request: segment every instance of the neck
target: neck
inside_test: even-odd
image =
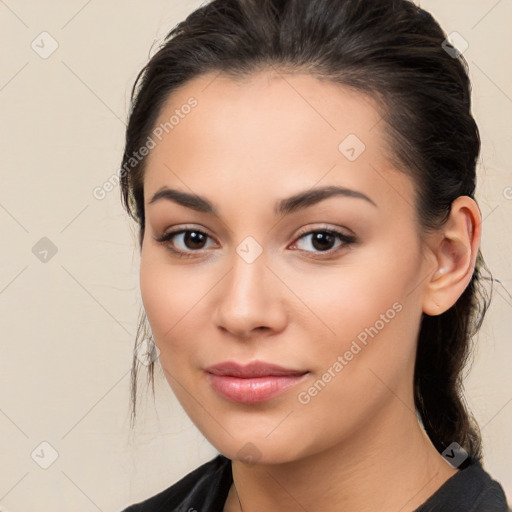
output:
[[[307,510],[366,512],[377,510],[411,512],[417,508],[457,471],[447,464],[434,447],[419,424],[415,414],[398,400],[394,400],[391,408],[353,435],[327,450],[288,463],[249,465],[240,461],[232,460],[233,483],[224,511],[255,512],[265,510],[269,512]]]

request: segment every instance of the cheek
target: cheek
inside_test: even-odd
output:
[[[141,295],[145,311],[152,329],[155,338],[159,339],[165,328],[165,324],[167,324],[167,330],[171,326],[170,322],[174,304],[170,302],[173,296],[166,285],[165,275],[162,275],[161,269],[150,256],[147,256],[148,251],[142,253],[140,268],[140,285]]]
[[[141,254],[140,273],[140,289],[144,307],[156,345],[160,351],[160,363],[165,371],[177,375],[185,374],[188,367],[199,366],[197,359],[201,353],[201,341],[203,337],[197,335],[204,330],[208,316],[204,311],[206,298],[214,283],[194,265],[170,265],[164,250],[149,248]]]
[[[140,267],[140,287],[143,304],[156,344],[161,351],[165,351],[171,339],[175,339],[174,333],[179,329],[179,320],[185,316],[192,306],[194,297],[193,288],[187,283],[178,267],[173,267],[163,264],[157,252],[150,249],[142,252]]]
[[[324,339],[327,346],[338,342],[337,350],[342,348],[346,341],[355,338],[361,333],[363,339],[365,330],[377,323],[377,327],[382,331],[382,322],[394,321],[398,306],[393,307],[397,302],[402,304],[405,299],[405,294],[407,273],[401,265],[394,264],[393,268],[380,256],[370,258],[357,254],[358,261],[338,267],[321,268],[308,272],[301,272],[282,269],[281,275],[285,283],[292,283],[293,294],[297,297],[296,311],[305,311],[304,321],[310,329],[316,323],[320,339]]]
[[[403,300],[396,300],[398,294],[387,288],[374,288],[373,292],[352,300],[340,289],[330,294],[336,304],[325,302],[327,306],[324,319],[336,333],[331,336],[320,337],[315,340],[314,371],[310,379],[296,391],[296,428],[304,432],[304,446],[329,446],[332,442],[352,435],[363,425],[371,423],[373,418],[379,411],[399,398],[402,402],[408,403],[408,393],[414,368],[416,331],[419,320],[416,308]]]
[[[294,291],[315,314],[310,314],[303,325],[311,332],[314,325],[319,333],[314,337],[315,355],[312,359],[317,379],[331,367],[331,374],[326,374],[325,378],[332,393],[362,398],[358,393],[379,387],[378,376],[392,387],[399,387],[403,378],[408,378],[414,361],[417,332],[421,318],[421,306],[417,296],[409,293],[414,276],[418,274],[417,260],[406,254],[401,258],[393,244],[375,250],[357,253],[358,261],[328,272],[316,272],[294,280]],[[311,352],[311,347],[303,346],[304,353]],[[331,393],[324,393],[325,400]]]
[[[191,383],[185,382],[187,376],[185,370],[188,366],[185,361],[194,350],[193,345],[183,339],[184,333],[180,330],[186,322],[180,321],[186,313],[183,306],[189,302],[186,297],[187,287],[183,293],[180,279],[179,272],[171,272],[147,255],[142,255],[140,270],[140,286],[142,299],[147,318],[157,347],[159,351],[159,362],[168,383],[178,399],[186,407],[186,396],[181,396],[181,386],[189,388]]]

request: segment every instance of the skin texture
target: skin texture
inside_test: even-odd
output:
[[[438,315],[453,305],[471,279],[479,243],[481,218],[476,202],[467,197],[457,198],[443,230],[427,235],[421,231],[415,216],[415,186],[409,177],[393,168],[386,159],[385,127],[372,100],[353,90],[309,76],[266,70],[240,82],[219,74],[204,75],[189,82],[166,102],[157,123],[164,122],[193,96],[198,105],[168,132],[149,153],[144,181],[146,224],[141,255],[140,281],[142,298],[167,380],[190,418],[213,446],[232,460],[233,475],[243,511],[348,510],[353,512],[370,510],[413,511],[456,472],[442,459],[422,430],[414,412],[412,388],[416,342],[422,313]],[[257,360],[309,372],[304,381],[275,398],[257,405],[236,404],[218,395],[209,384],[204,368],[229,359],[243,364]],[[376,205],[356,197],[335,196],[285,216],[273,213],[276,201],[311,188],[331,185],[346,187],[366,194]],[[299,401],[299,392],[306,392],[351,346],[364,329],[376,324],[383,314],[388,320],[351,360],[306,404]],[[149,204],[155,192],[164,186],[204,196],[216,206],[218,215],[195,211],[165,199]],[[312,232],[328,228],[356,238],[349,246],[335,238],[330,246],[314,245]],[[352,162],[337,147],[351,133],[365,143],[365,150]],[[264,251],[250,264],[237,253],[237,247],[250,235]],[[209,238],[188,240],[182,234],[163,244],[154,238],[181,227],[204,232]],[[233,486],[224,510],[241,510]],[[170,247],[189,253],[191,257],[177,257]],[[249,452],[255,463],[244,462]]]

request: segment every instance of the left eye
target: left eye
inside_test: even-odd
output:
[[[348,245],[355,242],[355,238],[344,234],[335,230],[329,229],[324,229],[320,230],[310,231],[300,236],[298,240],[309,240],[305,243],[306,249],[300,249],[309,252],[315,252],[317,251],[326,253],[334,252],[341,247]],[[333,248],[333,243],[339,240],[339,244]],[[312,247],[315,251],[311,251],[307,249]],[[297,241],[294,245],[298,245]]]
[[[307,247],[298,249],[307,252],[332,253],[342,247],[347,246],[355,242],[355,237],[346,235],[338,231],[331,229],[320,229],[303,233],[291,247],[294,248],[298,245],[300,241],[310,239],[305,245]],[[160,243],[165,243],[171,251],[179,256],[189,256],[194,252],[198,252],[206,248],[206,241],[212,237],[201,231],[193,229],[182,229],[167,233],[159,237],[155,237],[155,240]],[[333,247],[333,244],[338,240],[338,245]],[[307,248],[314,248],[312,251]]]

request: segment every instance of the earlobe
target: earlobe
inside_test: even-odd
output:
[[[466,288],[472,277],[480,244],[481,232],[481,215],[478,206],[474,200],[467,196],[460,196],[453,201],[449,216],[442,227],[432,236],[428,244],[436,262],[436,266],[426,284],[423,306],[424,313],[433,316],[442,314],[455,304]]]

